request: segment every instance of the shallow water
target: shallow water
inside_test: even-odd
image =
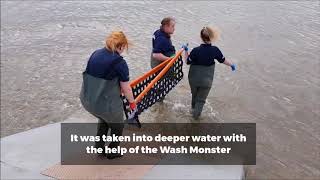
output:
[[[152,34],[159,26],[161,20],[164,16],[171,15],[177,18],[176,30],[172,41],[178,49],[182,43],[189,42],[191,48],[200,44],[199,31],[205,25],[213,25],[220,29],[221,37],[217,44],[226,57],[238,65],[237,73],[231,72],[229,68],[217,63],[214,83],[205,107],[201,122],[257,122],[257,165],[248,167],[248,175],[253,178],[284,179],[296,179],[320,177],[319,153],[320,145],[320,75],[319,42],[320,38],[319,1],[296,2],[282,1],[236,1],[198,2],[186,1],[166,2],[132,1],[126,2],[38,1],[1,1],[1,137],[50,123],[62,121],[75,112],[82,111],[78,98],[81,82],[81,74],[92,51],[102,46],[107,32],[116,29],[123,29],[133,44],[125,58],[129,64],[131,80],[149,70],[149,58]],[[184,66],[185,78],[169,95],[163,104],[149,109],[141,118],[144,122],[191,122],[191,117],[188,112],[190,107],[190,91],[187,80],[188,67]]]

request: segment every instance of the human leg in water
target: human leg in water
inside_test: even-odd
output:
[[[192,96],[191,105],[190,113],[193,114],[193,113],[195,106],[197,91],[198,87],[194,86],[191,86],[191,92]]]
[[[198,119],[202,112],[204,104],[205,104],[206,100],[207,97],[210,91],[211,87],[197,87],[195,96],[195,100],[193,101],[195,101],[193,113],[193,117],[196,119]]]

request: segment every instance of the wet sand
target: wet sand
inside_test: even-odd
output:
[[[161,20],[164,16],[171,15],[177,18],[176,32],[172,40],[178,49],[182,43],[189,42],[191,48],[200,44],[199,31],[205,25],[215,25],[221,30],[221,39],[216,43],[227,58],[235,62],[238,66],[237,72],[233,73],[226,66],[217,64],[214,83],[202,116],[202,122],[257,122],[257,166],[248,166],[248,177],[254,179],[318,179],[320,175],[320,97],[320,74],[319,43],[320,37],[319,2],[315,1],[298,2],[278,1],[267,2],[261,1],[242,1],[194,2],[188,1],[166,2],[123,2],[37,1],[17,1],[5,2],[1,1],[1,137],[62,120],[73,114],[83,110],[78,99],[81,83],[81,74],[92,51],[102,46],[107,32],[116,29],[124,30],[134,45],[124,57],[129,63],[131,80],[149,70],[149,58],[152,34],[159,26]],[[189,112],[191,98],[187,77],[188,67],[184,66],[185,78],[168,96],[163,105],[157,105],[143,114],[141,120],[145,122],[192,122]]]

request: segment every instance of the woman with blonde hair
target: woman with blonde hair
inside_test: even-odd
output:
[[[96,143],[96,148],[100,148],[104,149],[105,142],[101,140],[103,135],[107,135],[109,128],[111,129],[111,135],[121,136],[123,130],[124,112],[122,100],[120,96],[122,91],[130,103],[130,107],[133,111],[136,107],[136,106],[130,85],[129,84],[129,69],[127,64],[121,55],[125,49],[128,50],[128,41],[125,35],[122,31],[114,31],[106,38],[105,47],[94,51],[89,59],[85,72],[83,72],[83,82],[80,96],[81,102],[85,109],[99,119],[97,136],[100,136],[101,141]],[[120,153],[114,153],[110,154],[107,154],[107,158],[110,159],[121,157]],[[108,147],[111,148],[116,148],[119,146],[119,142],[111,142]]]
[[[232,71],[235,71],[235,64],[232,64],[230,61],[226,60],[219,48],[213,45],[212,46],[212,42],[218,39],[218,31],[213,29],[209,27],[203,27],[200,33],[200,36],[203,42],[200,46],[194,48],[190,53],[190,56],[187,52],[188,48],[184,46],[186,54],[185,55],[187,63],[190,67],[188,76],[189,84],[191,89],[192,99],[192,104],[191,102],[192,107],[191,112],[194,118],[198,119],[201,114],[204,105],[207,97],[211,89],[213,79],[214,75],[215,64],[215,60],[226,65],[231,67]]]

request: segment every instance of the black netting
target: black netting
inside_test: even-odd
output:
[[[183,63],[181,56],[172,66],[162,78],[157,82],[155,84],[151,89],[143,98],[137,105],[137,111],[136,115],[138,115],[142,112],[150,107],[157,102],[162,101],[169,92],[170,90],[174,88],[183,77],[183,73],[182,69]],[[151,75],[132,88],[134,97],[135,99],[147,86],[161,71],[161,70]],[[128,118],[129,114],[132,113],[129,107],[129,104],[127,100],[124,96],[122,96],[126,117]]]

